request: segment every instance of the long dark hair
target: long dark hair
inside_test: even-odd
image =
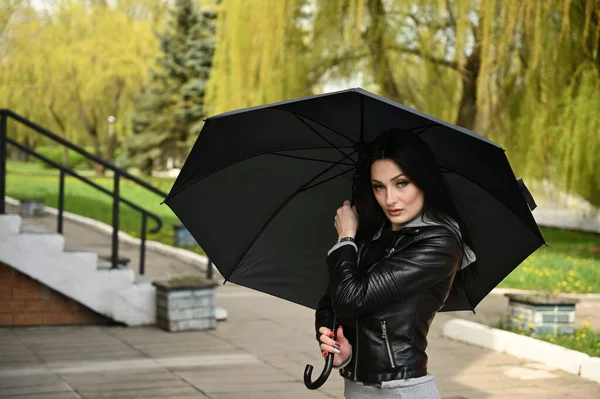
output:
[[[434,154],[425,142],[411,131],[400,129],[389,129],[371,143],[365,146],[359,160],[355,184],[354,199],[359,216],[359,230],[357,236],[357,242],[364,242],[370,240],[373,235],[387,220],[385,214],[376,200],[373,193],[370,173],[372,164],[377,160],[388,159],[394,161],[410,179],[424,194],[424,205],[421,217],[426,215],[432,220],[449,228],[459,240],[463,251],[465,245],[473,248],[469,233],[457,211],[447,185],[443,177]],[[451,296],[459,293],[458,287],[463,284],[462,278],[464,273],[458,272],[454,280]]]

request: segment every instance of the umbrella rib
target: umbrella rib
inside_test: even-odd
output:
[[[419,136],[423,133],[427,131],[429,129],[433,127],[440,126],[436,124],[431,124],[429,125],[422,126],[416,129],[413,129],[413,130],[417,136]],[[418,129],[419,131],[416,130]]]
[[[290,158],[304,160],[319,162],[332,164],[337,165],[348,166],[353,167],[356,165],[352,164],[340,163],[338,162],[327,160],[313,158],[297,156],[293,155],[282,154],[276,153],[272,153],[273,155]]]
[[[340,148],[327,139],[320,133],[311,126],[303,119],[301,117],[298,113],[292,111],[288,111],[293,113],[296,118],[298,119],[306,126],[322,139],[330,145],[332,149],[335,149],[343,155],[346,155]],[[322,124],[321,125],[329,129],[347,139],[354,144],[356,144],[355,142],[337,132]],[[310,120],[310,118],[306,117],[306,118]],[[301,116],[305,117],[304,115]],[[317,123],[319,122],[314,121]]]
[[[333,165],[326,168],[326,169],[319,173],[304,184],[289,196],[283,202],[263,225],[252,241],[247,247],[245,251],[240,255],[239,260],[235,264],[231,271],[225,277],[224,283],[228,281],[247,254],[250,249],[268,226],[271,222],[288,203],[298,194],[320,177],[337,166],[338,164]],[[350,155],[351,156],[357,151],[353,151]],[[346,160],[343,157],[339,162]],[[347,174],[347,171],[343,172]]]
[[[306,115],[300,113],[296,111],[294,111],[281,107],[277,107],[277,109],[280,109],[284,111],[290,112],[292,113],[316,133],[323,138],[322,136],[303,120],[299,117],[301,116],[327,129],[341,137],[347,140],[353,144],[353,145],[358,143],[347,136],[316,120]]]
[[[209,176],[235,164],[251,159],[255,157],[266,155],[279,155],[274,153],[275,152],[307,150],[331,149],[331,147],[325,146],[320,146],[316,147],[292,148],[284,148],[273,150],[269,150],[247,156],[234,162],[220,167],[203,175],[182,183],[183,187],[174,193],[170,193],[163,201],[163,203],[181,193],[189,188],[199,181]],[[346,148],[350,149],[353,147],[339,147],[342,148]],[[342,161],[350,157],[346,156]]]
[[[342,176],[347,173],[352,171],[354,169],[352,168],[349,169],[341,172],[320,182],[311,185],[303,188],[298,191],[298,193],[300,193],[308,190],[323,184],[338,177]]]

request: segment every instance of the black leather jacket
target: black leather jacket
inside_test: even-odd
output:
[[[427,335],[434,316],[443,306],[447,298],[462,255],[460,243],[449,229],[440,225],[413,228],[404,227],[385,245],[384,236],[358,248],[358,253],[353,245],[345,245],[333,251],[327,258],[330,280],[328,290],[318,304],[315,324],[318,340],[320,335],[318,330],[321,326],[332,327],[342,325],[346,336],[352,345],[352,357],[350,363],[339,371],[343,377],[368,383],[417,377],[427,375]]]

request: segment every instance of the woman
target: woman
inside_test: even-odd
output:
[[[348,200],[337,211],[335,218],[338,241],[328,253],[329,286],[316,311],[317,336],[324,356],[334,355],[334,367],[339,368],[345,382],[346,399],[373,398],[440,398],[433,376],[427,370],[427,334],[433,318],[461,282],[459,270],[474,262],[475,257],[469,247],[470,240],[457,213],[433,154],[422,140],[410,132],[394,129],[385,133],[367,147],[358,171],[355,196],[356,206],[351,207]]]

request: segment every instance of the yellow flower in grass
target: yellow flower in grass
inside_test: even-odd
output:
[[[561,283],[563,287],[567,286],[567,282],[566,281],[562,281]]]
[[[554,294],[558,294],[560,291],[561,290],[555,289],[553,291]]]
[[[580,338],[578,335],[575,339],[577,340],[575,341],[579,341],[580,339]]]
[[[528,326],[530,329],[535,329],[535,325],[533,323],[529,323]]]
[[[569,276],[574,276],[575,274],[576,273],[572,270],[568,272]]]
[[[554,342],[554,338],[550,337],[552,338],[549,338],[549,342],[553,343]]]
[[[522,320],[523,318],[524,320],[524,315],[522,314],[521,313],[518,317],[518,319]]]
[[[589,321],[590,320],[585,320],[583,323],[583,327],[585,328],[589,328],[591,325]]]
[[[586,337],[586,333],[582,333],[580,336],[581,338],[585,338]]]
[[[561,285],[561,282],[557,282],[556,285],[558,287],[562,286]]]
[[[600,347],[600,341],[598,344],[597,342],[597,347]]]

